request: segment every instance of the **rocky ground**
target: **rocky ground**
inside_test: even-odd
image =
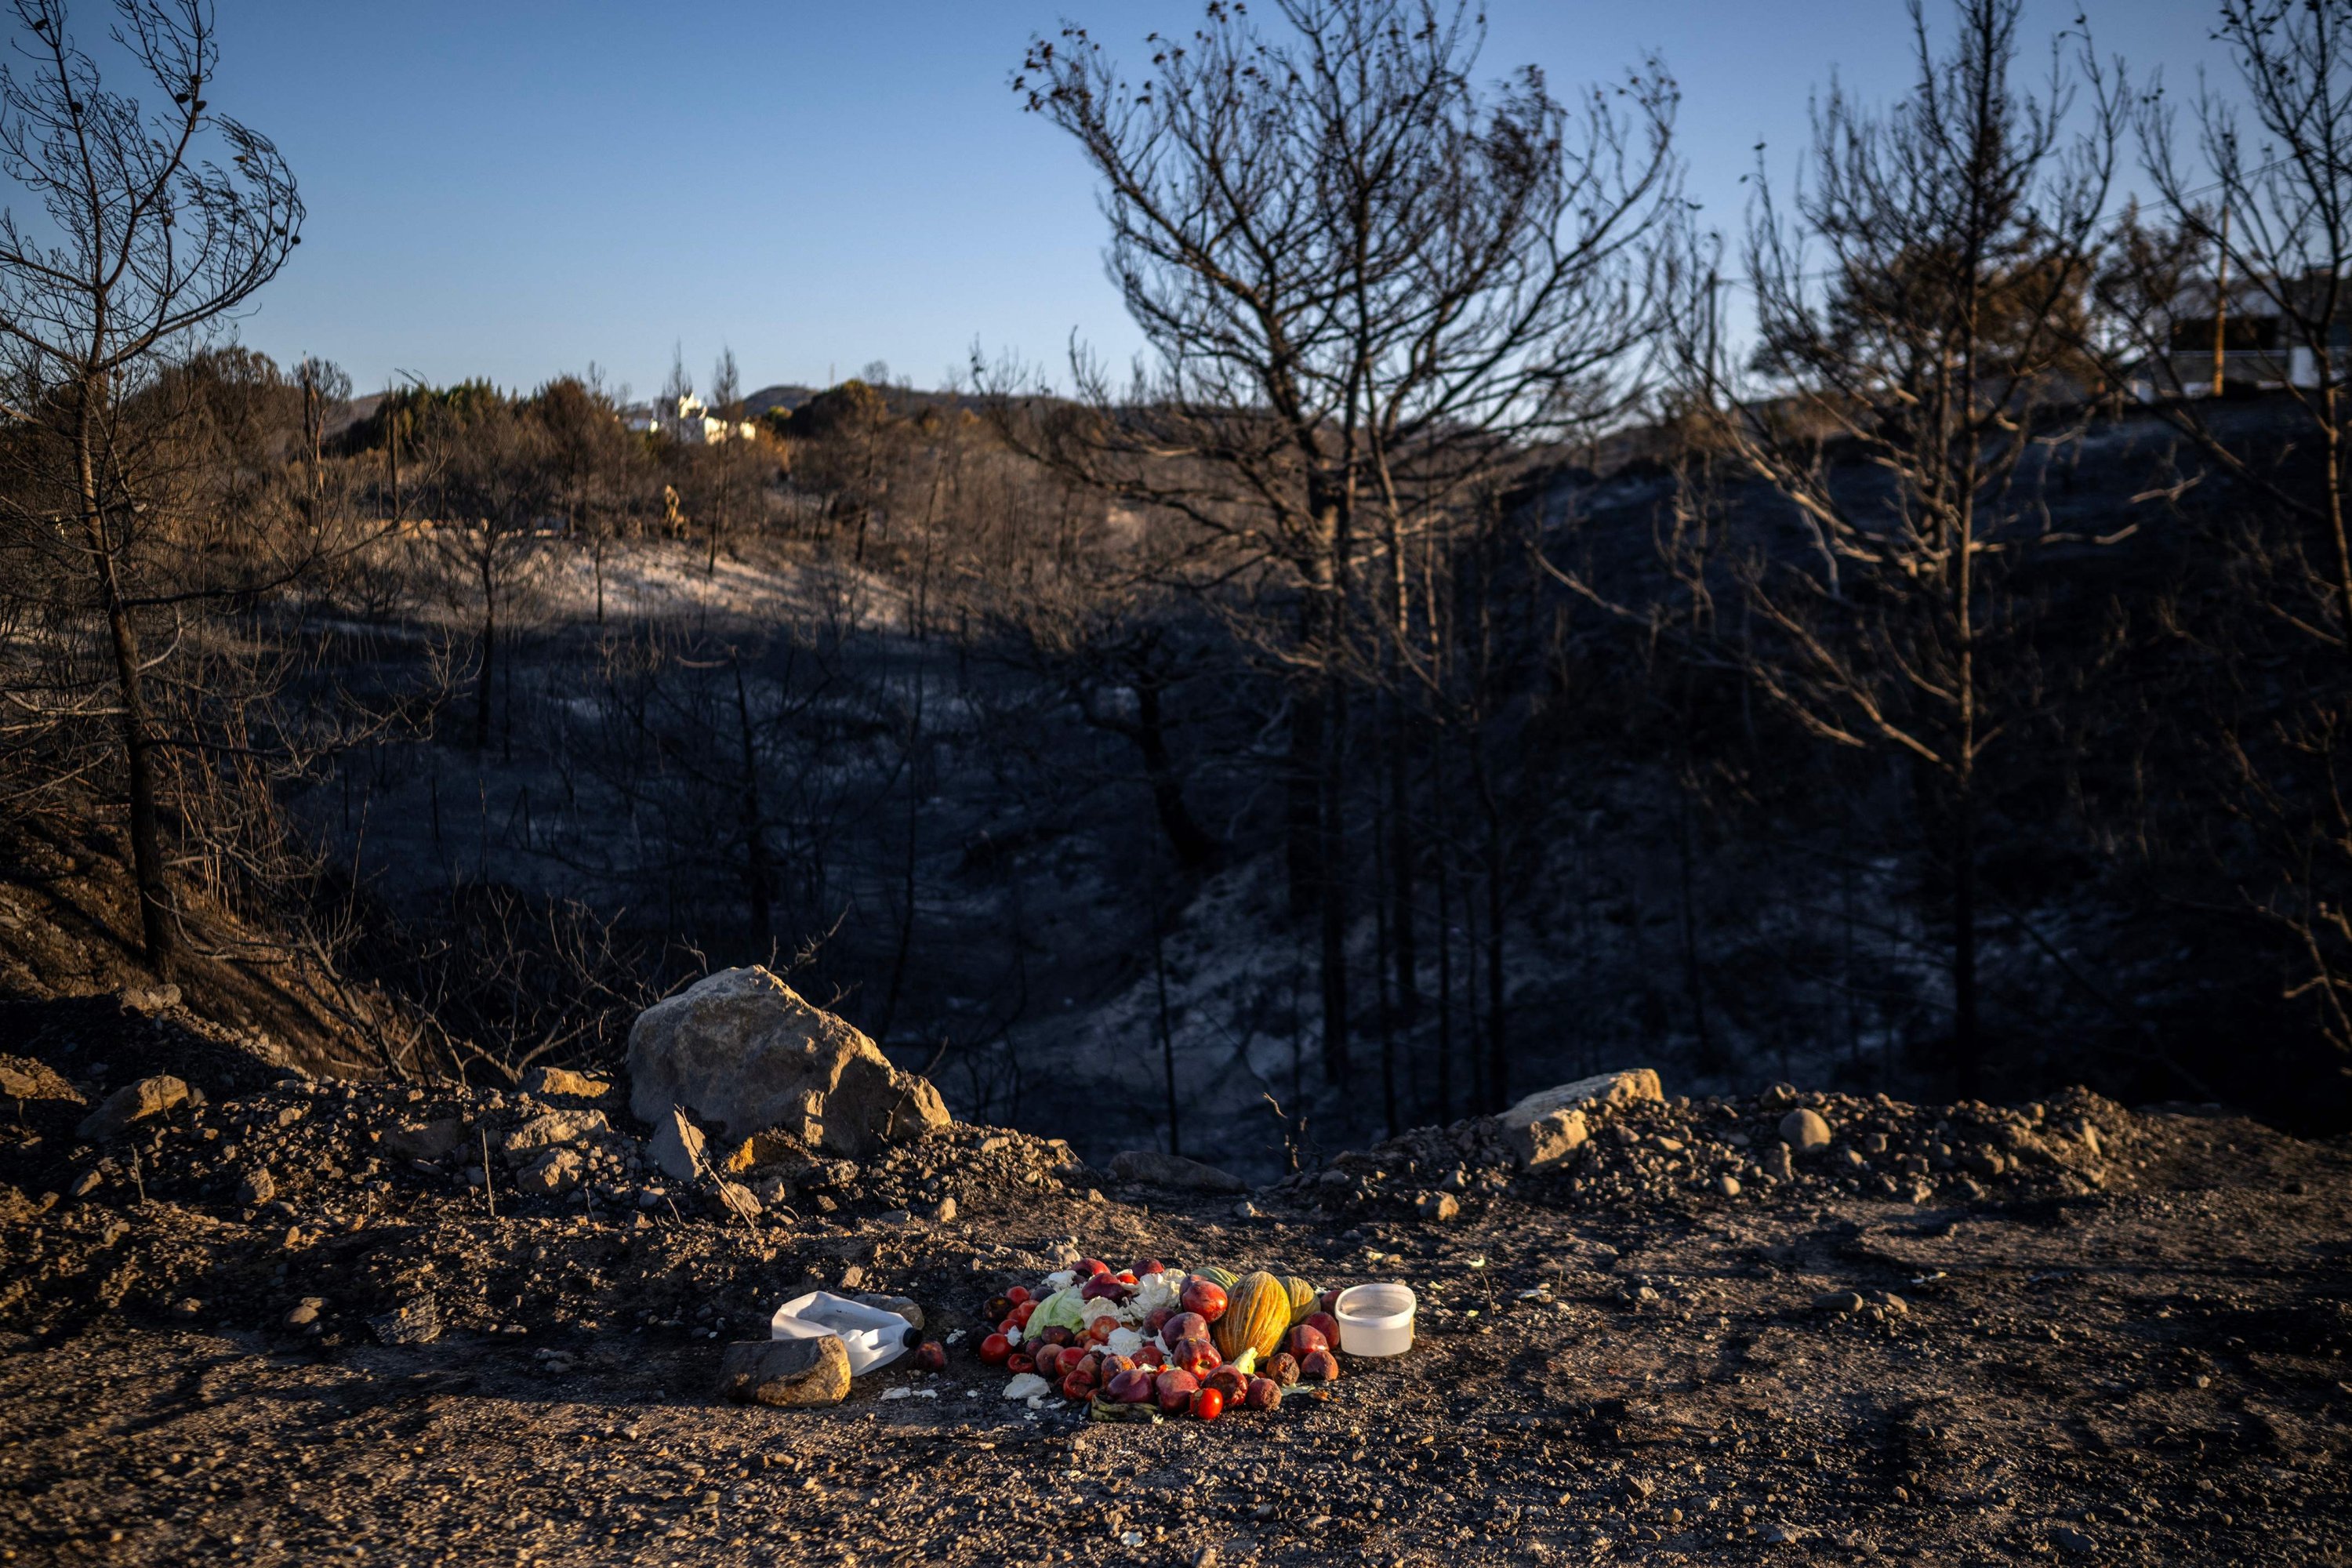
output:
[[[1042,1562],[2012,1561],[2346,1562],[2352,1531],[2352,1144],[2297,1142],[2213,1108],[2125,1109],[2078,1092],[2041,1105],[1930,1107],[1795,1092],[1594,1108],[1582,1143],[1536,1173],[1491,1123],[1424,1130],[1243,1195],[1120,1179],[1025,1134],[957,1125],[858,1165],[771,1138],[707,1156],[683,1178],[605,1085],[555,1080],[530,1093],[314,1081],[110,1002],[0,1009],[0,1562]],[[1007,1375],[972,1354],[985,1300],[1086,1253],[1300,1273],[1322,1286],[1402,1278],[1421,1294],[1420,1342],[1399,1361],[1347,1360],[1339,1382],[1213,1425],[1108,1426],[1001,1398]],[[950,1355],[941,1374],[898,1364],[859,1379],[844,1405],[784,1412],[712,1399],[721,1343],[761,1335],[777,1301],[811,1285],[911,1296]]]

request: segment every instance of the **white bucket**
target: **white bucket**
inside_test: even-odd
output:
[[[772,1320],[772,1338],[779,1340],[838,1336],[847,1352],[853,1377],[893,1362],[919,1340],[919,1331],[896,1313],[824,1291],[816,1291],[788,1300],[779,1308]]]
[[[1410,1288],[1399,1281],[1354,1286],[1339,1292],[1332,1311],[1340,1330],[1339,1349],[1351,1356],[1387,1357],[1403,1354],[1412,1347],[1416,1299]]]

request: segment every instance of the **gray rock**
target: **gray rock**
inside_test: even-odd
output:
[[[589,1099],[598,1099],[610,1092],[610,1083],[572,1070],[555,1068],[541,1068],[529,1074],[522,1082],[524,1091],[534,1095]]]
[[[509,1162],[518,1163],[545,1149],[579,1142],[595,1134],[610,1131],[604,1111],[587,1110],[568,1110],[545,1112],[528,1120],[508,1131],[498,1145]]]
[[[1742,1190],[1741,1184],[1737,1177],[1729,1174],[1724,1174],[1718,1178],[1716,1184],[1717,1190],[1724,1198],[1737,1198]]]
[[[442,1326],[436,1306],[430,1299],[419,1299],[398,1306],[391,1311],[370,1318],[369,1325],[380,1342],[388,1345],[407,1345],[430,1343],[441,1337]]]
[[[706,1135],[675,1105],[661,1116],[654,1118],[655,1131],[647,1150],[658,1168],[674,1181],[693,1182],[705,1165]]]
[[[2078,1555],[2089,1554],[2096,1551],[2096,1542],[2094,1538],[2084,1532],[2064,1526],[2053,1526],[2048,1532],[2048,1538],[2052,1545],[2063,1552]]]
[[[188,1086],[175,1076],[157,1075],[139,1080],[113,1093],[78,1127],[79,1135],[86,1140],[101,1141],[116,1137],[137,1121],[163,1113],[187,1100]]]
[[[936,1224],[948,1224],[955,1220],[959,1211],[955,1199],[950,1195],[942,1198],[929,1209],[928,1216]]]
[[[1797,1091],[1793,1085],[1784,1082],[1778,1082],[1768,1088],[1759,1097],[1759,1103],[1762,1109],[1768,1111],[1785,1110],[1796,1104]]]
[[[898,1070],[866,1037],[843,1020],[808,1004],[774,974],[756,966],[719,972],[642,1013],[630,1029],[631,1110],[650,1123],[677,1105],[735,1140],[774,1127],[827,1152],[863,1158],[889,1144],[912,1141],[951,1121],[937,1090],[926,1079]]]
[[[446,1118],[428,1121],[405,1121],[381,1133],[379,1145],[395,1157],[433,1162],[444,1158],[467,1140],[469,1129],[460,1118]]]
[[[272,1201],[277,1195],[276,1182],[267,1168],[257,1168],[246,1173],[236,1194],[238,1204],[247,1207],[257,1207]]]
[[[1799,1153],[1811,1152],[1828,1147],[1832,1137],[1828,1122],[1815,1111],[1806,1107],[1790,1110],[1780,1121],[1779,1131],[1785,1143]]]
[[[1658,1074],[1652,1068],[1640,1068],[1601,1074],[1527,1095],[1489,1122],[1527,1169],[1540,1169],[1564,1160],[1586,1141],[1588,1131],[1584,1112],[1595,1107],[1658,1100],[1663,1098]]]
[[[718,1381],[719,1394],[732,1401],[787,1408],[838,1405],[850,1388],[850,1363],[845,1344],[837,1336],[828,1334],[812,1338],[738,1342],[728,1344],[722,1353]]]
[[[1423,1194],[1417,1205],[1417,1211],[1423,1218],[1441,1223],[1450,1222],[1458,1218],[1461,1209],[1459,1200],[1450,1193],[1436,1192]]]
[[[738,1183],[721,1180],[718,1185],[718,1198],[721,1205],[738,1217],[748,1220],[756,1218],[762,1211],[761,1201],[747,1187]]]
[[[283,1321],[287,1327],[304,1327],[316,1322],[326,1304],[324,1299],[316,1297],[305,1297],[286,1313]]]
[[[116,992],[117,1000],[126,1008],[144,1014],[159,1013],[179,1005],[182,1000],[182,990],[175,984],[167,983],[153,986],[126,985]]]
[[[1529,1121],[1557,1110],[1580,1109],[1598,1104],[1616,1106],[1663,1099],[1660,1079],[1654,1069],[1643,1068],[1600,1074],[1529,1094],[1501,1113],[1496,1119],[1507,1126]]]
[[[1852,1290],[1833,1290],[1816,1296],[1813,1304],[1817,1310],[1834,1315],[1859,1313],[1866,1304],[1861,1295]]]
[[[1153,1151],[1133,1150],[1115,1153],[1109,1165],[1113,1176],[1121,1181],[1214,1193],[1240,1193],[1248,1190],[1248,1184],[1222,1169],[1186,1158]]]
[[[555,1195],[566,1193],[578,1185],[585,1174],[584,1162],[577,1152],[568,1147],[549,1149],[517,1176],[517,1186],[527,1194]]]

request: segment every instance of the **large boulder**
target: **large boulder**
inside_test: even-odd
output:
[[[735,1342],[726,1346],[721,1355],[717,1388],[722,1396],[740,1403],[755,1403],[784,1408],[839,1404],[850,1389],[851,1371],[845,1345],[838,1336],[827,1334],[810,1338]]]
[[[1498,1129],[1526,1168],[1535,1170],[1553,1165],[1582,1145],[1588,1137],[1585,1110],[1599,1106],[1662,1100],[1661,1083],[1654,1069],[1637,1068],[1598,1075],[1541,1090],[1525,1097],[1494,1118]]]
[[[642,1013],[631,1029],[628,1052],[632,1112],[649,1124],[680,1108],[733,1142],[762,1130],[779,1129],[827,1153],[864,1160],[887,1144],[912,1140],[950,1121],[939,1092],[926,1079],[897,1069],[872,1041],[846,1022],[807,1003],[771,972],[756,965],[717,973]]]

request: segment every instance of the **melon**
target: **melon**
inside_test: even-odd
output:
[[[1254,1351],[1258,1359],[1275,1354],[1290,1325],[1291,1305],[1289,1292],[1282,1281],[1271,1274],[1261,1271],[1244,1276],[1228,1289],[1228,1310],[1213,1326],[1213,1335],[1220,1352],[1229,1362],[1238,1358],[1245,1352]]]
[[[1292,1320],[1294,1323],[1306,1315],[1317,1310],[1318,1294],[1313,1286],[1301,1277],[1283,1277],[1282,1283],[1287,1291],[1291,1306]]]
[[[1230,1294],[1237,1283],[1239,1277],[1230,1270],[1217,1266],[1208,1266],[1191,1270],[1193,1276],[1210,1280],[1217,1284]]]

